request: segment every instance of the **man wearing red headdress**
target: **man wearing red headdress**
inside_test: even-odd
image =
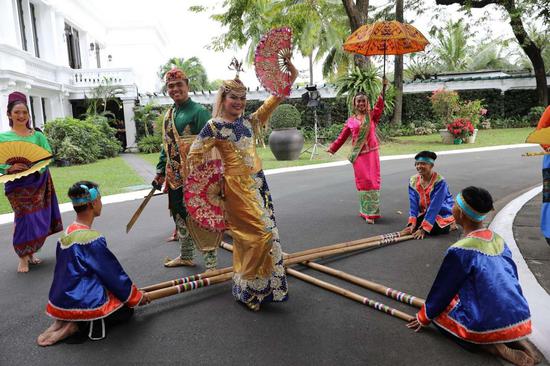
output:
[[[541,230],[546,239],[547,242],[550,246],[550,155],[545,155],[543,159],[543,201],[541,213]],[[537,126],[537,129],[550,128],[550,106],[548,106],[544,112]],[[550,145],[540,145],[545,151],[550,153]]]
[[[215,246],[193,240],[186,224],[187,216],[183,193],[183,186],[188,173],[187,168],[187,154],[194,139],[211,117],[211,113],[201,105],[189,99],[189,87],[187,75],[180,69],[174,68],[166,73],[165,78],[166,88],[174,103],[166,113],[163,124],[163,144],[157,169],[157,174],[152,184],[160,188],[166,180],[169,199],[169,207],[177,228],[180,245],[180,255],[172,260],[168,259],[164,262],[166,267],[193,266],[194,251],[195,245],[203,253],[206,269],[215,269],[217,262],[216,250]]]

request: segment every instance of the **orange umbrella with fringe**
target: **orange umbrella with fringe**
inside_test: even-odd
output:
[[[384,55],[384,77],[385,75],[385,63],[386,55],[401,55],[416,52],[423,51],[429,42],[420,31],[413,26],[393,20],[394,21],[382,21],[364,25],[359,28],[349,36],[343,45],[345,51],[366,56],[380,55]]]

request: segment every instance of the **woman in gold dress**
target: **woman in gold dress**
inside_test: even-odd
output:
[[[218,92],[213,117],[203,129],[191,147],[188,158],[192,168],[203,162],[208,152],[214,148],[220,153],[223,163],[224,205],[228,227],[233,236],[233,294],[236,300],[242,302],[251,310],[258,311],[263,302],[281,302],[287,299],[288,291],[281,247],[273,210],[272,200],[259,157],[256,151],[256,140],[260,138],[273,111],[283,101],[283,97],[270,96],[257,111],[248,116],[243,116],[246,102],[246,88],[238,77],[238,65],[236,79],[224,81]],[[290,74],[290,82],[293,83],[299,73],[289,59],[287,63]]]

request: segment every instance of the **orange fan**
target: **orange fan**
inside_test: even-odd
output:
[[[0,183],[5,183],[23,177],[27,176],[42,169],[51,163],[53,157],[49,151],[33,143],[21,141],[0,142],[0,164],[7,164],[12,165],[18,163],[22,163],[31,167],[24,171],[12,174],[0,175]]]

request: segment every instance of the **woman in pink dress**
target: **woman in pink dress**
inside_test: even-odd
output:
[[[376,129],[383,111],[384,105],[384,101],[383,97],[388,81],[384,77],[382,93],[379,97],[373,109],[371,111],[366,95],[359,93],[353,98],[353,103],[355,114],[350,117],[345,124],[343,129],[338,137],[329,147],[328,152],[334,154],[346,141],[352,135],[352,150],[348,158],[353,165],[356,185],[359,195],[360,206],[359,215],[370,224],[374,224],[374,220],[380,217],[380,173],[379,142],[376,133]]]

